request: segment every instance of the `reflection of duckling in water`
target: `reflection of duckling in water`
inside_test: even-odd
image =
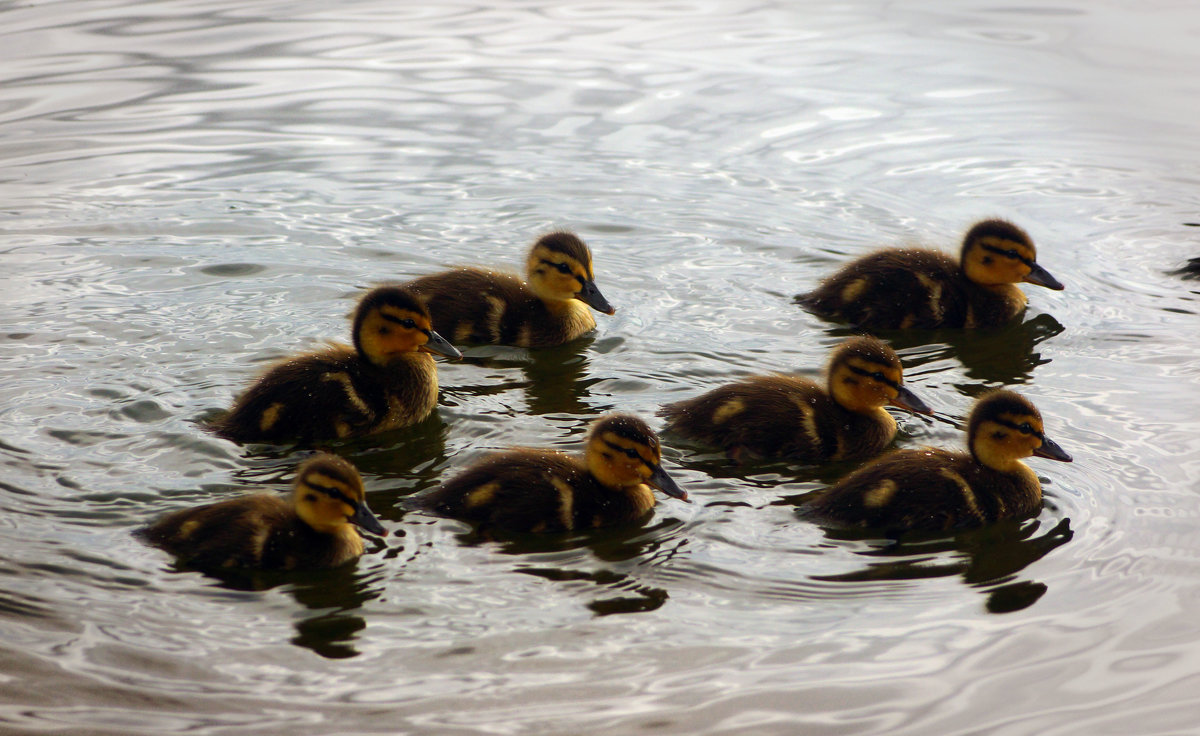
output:
[[[1200,257],[1195,257],[1188,260],[1187,264],[1174,271],[1170,272],[1174,275],[1178,275],[1184,279],[1200,279]]]
[[[434,329],[454,342],[501,344],[523,347],[546,347],[570,341],[594,328],[597,324],[588,307],[607,314],[616,312],[596,286],[590,250],[582,240],[570,232],[558,231],[543,235],[532,246],[526,262],[526,283],[513,274],[475,268],[461,268],[420,277],[405,284],[425,305],[432,317]]]
[[[583,459],[552,450],[514,449],[489,456],[449,480],[421,501],[420,505],[442,515],[479,523],[483,528],[520,532],[559,532],[632,522],[646,515],[656,503],[651,486],[675,498],[687,500],[687,495],[662,468],[659,441],[653,430],[640,419],[626,414],[608,414],[593,422]]]
[[[1065,287],[1036,262],[1036,249],[1030,237],[1018,227],[1002,220],[987,220],[974,225],[964,237],[959,260],[936,250],[910,248],[881,250],[852,261],[824,280],[816,290],[796,296],[796,301],[815,314],[869,328],[891,328],[982,327],[997,326],[1015,318],[1026,305],[1026,295],[1013,284],[1027,282],[1059,291]]]
[[[1002,519],[1021,518],[1037,513],[1043,501],[1039,477],[1020,460],[1031,455],[1067,462],[1072,458],[1044,434],[1041,416],[1032,403],[1012,391],[996,390],[979,399],[969,417],[967,431],[969,454],[930,449],[894,451],[855,471],[821,492],[808,502],[806,511],[816,518],[840,524],[883,529],[911,529],[944,530],[982,525]]]
[[[333,345],[323,350],[290,357],[275,364],[238,398],[231,410],[212,425],[218,435],[240,442],[265,442],[308,441],[365,435],[411,425],[427,417],[436,406],[438,387],[436,367],[430,352],[460,359],[461,353],[430,328],[429,314],[413,295],[400,287],[384,286],[364,294],[355,312],[353,331],[354,346]]]
[[[321,453],[302,464],[298,470],[290,503],[276,494],[256,494],[170,513],[137,533],[142,539],[177,556],[186,564],[200,568],[306,569],[335,567],[362,556],[364,542],[355,526],[383,537],[387,532],[366,505],[360,474],[350,462],[336,456]]]
[[[713,389],[700,396],[668,405],[660,412],[668,419],[668,429],[710,445],[722,447],[736,460],[745,452],[761,457],[782,457],[803,461],[822,461],[867,458],[884,449],[896,435],[897,423],[882,407],[889,404],[920,413],[933,413],[918,397],[902,385],[902,367],[898,356],[886,343],[868,336],[846,340],[832,352],[828,370],[827,389],[808,379],[783,375],[754,376]]]

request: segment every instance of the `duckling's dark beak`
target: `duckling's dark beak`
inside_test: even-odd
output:
[[[661,465],[656,465],[651,476],[648,480],[649,484],[657,488],[669,496],[688,502],[690,501],[686,492],[678,486],[676,482],[668,475]]]
[[[593,279],[585,279],[582,288],[576,295],[576,297],[592,308],[600,312],[611,315],[616,311],[601,293],[595,283]]]
[[[431,330],[426,333],[428,337],[428,341],[422,347],[423,350],[457,360],[463,357],[462,353],[438,333]]]
[[[914,413],[927,414],[933,414],[933,410],[928,406],[916,395],[904,386],[899,386],[897,396],[891,399],[891,404]]]
[[[1054,290],[1063,290],[1064,286],[1044,268],[1035,262],[1031,264],[1031,270],[1023,279],[1023,281],[1048,288]]]
[[[366,531],[379,536],[385,536],[389,533],[387,531],[364,503],[357,504],[356,512],[349,518],[349,522],[357,526]]]
[[[1050,439],[1043,436],[1041,446],[1035,449],[1033,453],[1036,456],[1064,462],[1072,462],[1072,457],[1067,453],[1056,443]]]

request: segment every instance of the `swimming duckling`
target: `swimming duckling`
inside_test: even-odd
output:
[[[398,286],[383,286],[364,294],[356,309],[353,326],[353,347],[335,344],[324,349],[287,358],[275,364],[236,400],[231,410],[212,425],[217,434],[239,442],[300,442],[365,435],[414,424],[428,416],[436,405],[438,386],[436,367],[430,352],[457,359],[462,354],[431,328],[429,313],[411,293]]]
[[[179,557],[186,564],[200,568],[306,569],[335,567],[360,557],[365,547],[356,526],[381,537],[388,533],[365,504],[362,479],[354,466],[343,458],[321,453],[304,462],[298,469],[290,502],[275,494],[254,494],[171,513],[137,532],[142,539]]]
[[[1002,325],[1017,316],[1026,305],[1026,295],[1013,284],[1026,282],[1060,291],[1065,287],[1035,261],[1037,252],[1031,239],[1021,228],[1002,220],[985,220],[972,227],[964,238],[959,261],[940,251],[921,249],[884,249],[852,261],[824,281],[815,291],[796,296],[796,301],[819,316],[847,321],[862,327],[891,329],[954,327],[976,328]]]
[[[610,413],[593,422],[582,459],[561,452],[532,449],[514,449],[489,456],[448,481],[421,502],[423,506],[439,514],[479,523],[482,528],[519,532],[559,532],[630,522],[643,517],[655,504],[652,486],[675,498],[687,501],[687,495],[662,468],[659,439],[648,425],[632,415]]]
[[[896,530],[912,529],[945,530],[982,525],[1003,519],[1027,517],[1041,508],[1042,494],[1038,476],[1020,460],[1031,455],[1070,463],[1073,458],[1043,433],[1042,417],[1031,402],[1010,390],[995,390],[979,399],[969,417],[967,431],[969,454],[932,449],[909,449],[892,452],[855,471],[820,493],[807,509],[818,518],[845,525]]]
[[[546,347],[568,342],[595,328],[595,320],[587,306],[609,315],[616,312],[596,286],[590,250],[582,240],[571,232],[557,231],[542,235],[531,248],[526,263],[527,284],[514,274],[475,268],[461,268],[420,277],[405,284],[428,309],[435,329],[457,343],[480,343],[512,345],[522,347]]]
[[[660,412],[668,421],[667,428],[707,444],[722,447],[735,460],[747,452],[763,458],[786,458],[809,462],[865,458],[880,452],[894,439],[898,424],[882,406],[890,404],[915,412],[932,413],[922,400],[902,385],[902,365],[896,353],[884,342],[870,337],[857,337],[845,341],[832,352],[828,368],[827,389],[808,379],[784,375],[754,376],[719,387],[694,398],[670,404]]]

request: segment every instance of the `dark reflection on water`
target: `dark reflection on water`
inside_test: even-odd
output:
[[[1051,361],[1034,350],[1042,343],[1063,332],[1064,328],[1051,314],[1039,313],[1028,319],[1015,321],[1002,327],[973,330],[952,330],[948,329],[913,331],[874,330],[870,333],[885,340],[901,353],[907,376],[921,376],[920,366],[952,358],[960,361],[969,378],[995,386],[1028,383],[1033,379],[1035,369]],[[830,333],[849,337],[863,332],[846,328],[834,328]]]
[[[1070,541],[1074,535],[1068,519],[1063,519],[1050,529],[1038,535],[1042,523],[1038,520],[1025,522],[1012,520],[951,535],[909,532],[892,538],[887,543],[858,554],[887,559],[869,563],[859,570],[831,575],[813,576],[817,580],[849,583],[886,580],[907,580],[955,576],[961,576],[964,583],[980,590],[986,597],[986,609],[993,613],[1007,613],[1028,608],[1049,590],[1045,583],[1025,580],[1012,581],[1013,577],[1054,549]],[[847,529],[825,529],[825,535],[832,540],[859,540],[876,539],[871,534]]]
[[[498,371],[518,368],[525,376],[525,381],[502,380],[484,385],[457,384],[446,393],[452,398],[500,394],[514,390],[524,390],[526,400],[524,412],[528,414],[591,414],[595,409],[586,401],[591,395],[589,388],[603,379],[588,377],[590,361],[586,354],[596,339],[592,333],[563,345],[535,350],[529,350],[500,346],[486,346],[468,347],[464,349],[464,363]]]

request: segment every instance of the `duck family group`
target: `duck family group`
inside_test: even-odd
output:
[[[811,463],[839,460],[868,461],[806,502],[805,513],[820,523],[893,531],[956,529],[1033,515],[1043,503],[1039,477],[1021,460],[1032,455],[1066,462],[1072,458],[1046,435],[1039,411],[1024,397],[1002,388],[980,397],[968,416],[965,452],[903,448],[879,456],[894,440],[898,426],[885,405],[920,413],[933,413],[904,383],[900,358],[882,339],[859,335],[837,346],[830,357],[825,385],[786,375],[752,376],[662,408],[666,432],[724,450],[731,457],[781,458]],[[372,289],[361,298],[354,312],[351,347],[338,345],[283,359],[258,378],[211,427],[217,434],[241,443],[313,443],[386,431],[418,423],[434,412],[439,388],[433,355],[462,358],[454,344],[490,343],[536,348],[566,343],[596,327],[592,311],[615,312],[597,286],[590,249],[577,235],[560,230],[540,236],[529,251],[524,278],[482,268],[460,268]],[[663,470],[659,437],[643,419],[615,412],[592,423],[582,458],[551,450],[515,449],[490,455],[447,480],[417,502],[431,512],[466,520],[487,531],[558,532],[631,522],[644,517],[656,503],[652,488],[686,502],[688,494]],[[796,301],[817,315],[865,330],[879,329],[984,328],[1017,319],[1027,302],[1017,283],[1064,288],[1036,259],[1035,245],[1023,229],[1003,220],[986,220],[966,232],[958,259],[936,250],[887,248],[850,262]],[[322,451],[299,466],[290,500],[273,494],[252,495],[171,513],[138,531],[143,538],[197,567],[307,568],[341,565],[363,554],[361,530],[383,536],[387,531],[368,508],[360,475],[347,460]]]

